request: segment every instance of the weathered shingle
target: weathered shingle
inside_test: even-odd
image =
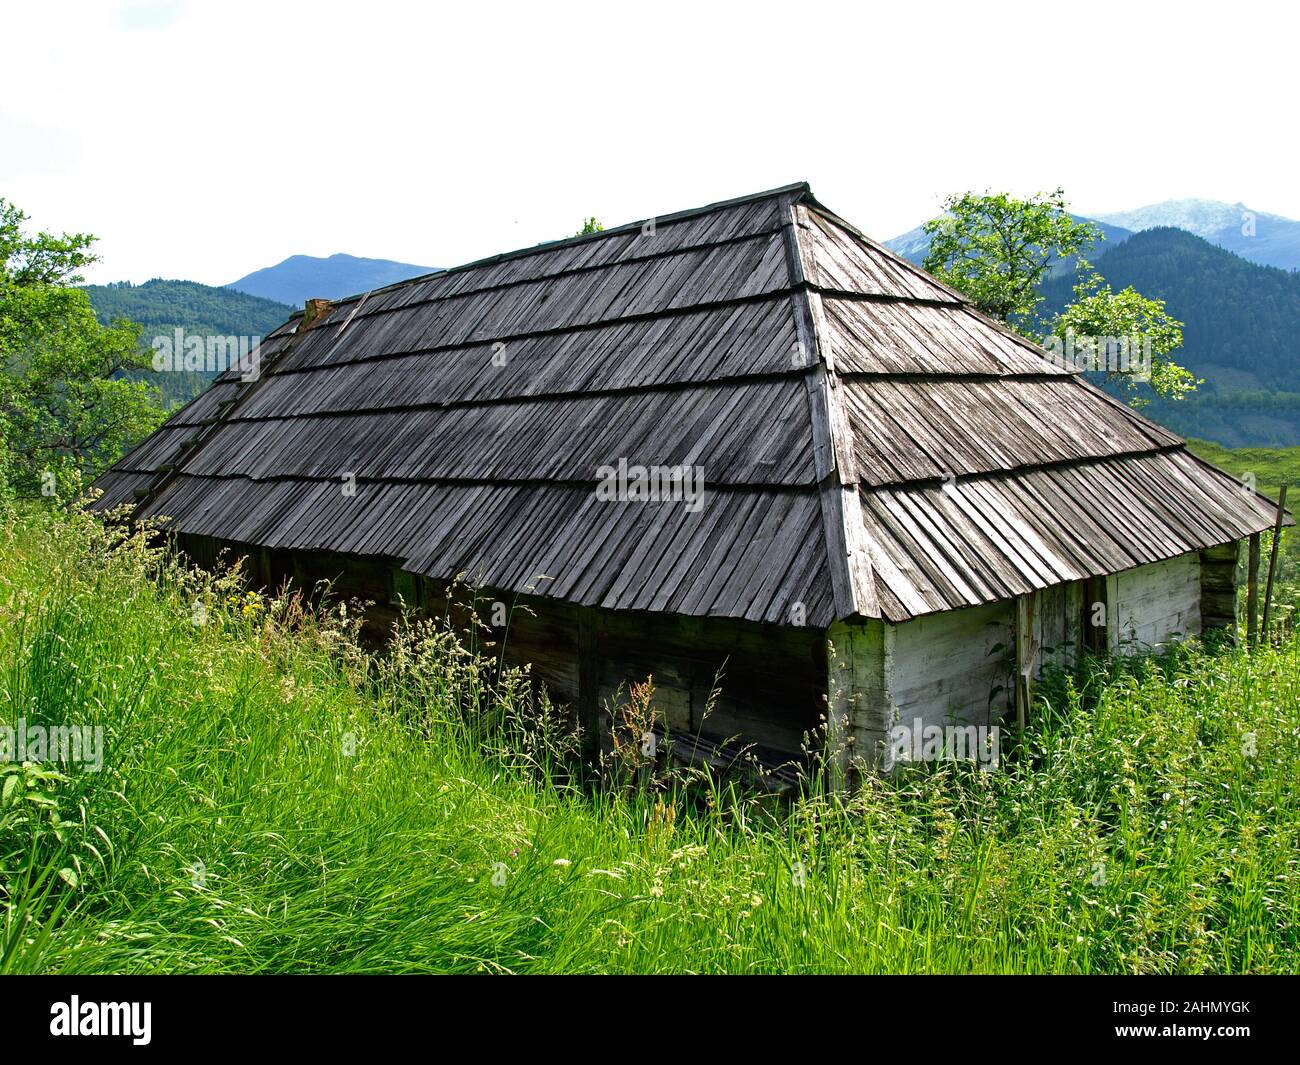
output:
[[[943,486],[888,487],[863,494],[862,507],[884,617],[894,620],[1012,597],[1056,584],[1120,571],[1242,538],[1269,525],[1276,510],[1229,475],[1204,465],[1180,448],[1033,469],[1016,474],[983,475]]]

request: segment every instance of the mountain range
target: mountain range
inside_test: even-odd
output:
[[[1162,227],[1172,227],[1191,233],[1257,264],[1291,270],[1300,269],[1300,222],[1277,215],[1249,209],[1244,205],[1197,199],[1171,200],[1130,211],[1097,215],[1094,221],[1138,233]]]
[[[340,299],[437,271],[436,267],[421,266],[382,259],[362,258],[339,253],[325,258],[302,255],[294,255],[273,266],[255,271],[227,285],[229,289],[299,307],[310,298]]]
[[[1072,215],[1076,220],[1096,222],[1104,237],[1100,250],[1109,251],[1135,233],[1157,228],[1173,227],[1189,232],[1256,264],[1291,270],[1300,269],[1300,221],[1248,208],[1244,205],[1204,199],[1174,199],[1129,211],[1086,216]],[[888,248],[919,264],[924,261],[930,240],[919,226],[884,242]]]

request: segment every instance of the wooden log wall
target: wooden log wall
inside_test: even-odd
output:
[[[274,590],[286,585],[313,591],[328,581],[332,597],[370,601],[365,627],[373,643],[386,638],[403,598],[429,615],[446,616],[475,634],[476,645],[526,668],[556,701],[570,704],[592,750],[631,685],[652,677],[659,720],[669,728],[757,744],[765,754],[792,756],[820,744],[828,724],[839,771],[850,780],[854,763],[889,768],[888,733],[899,722],[996,724],[1006,720],[1015,696],[1016,603],[1009,601],[933,614],[896,625],[885,622],[837,623],[828,631],[731,620],[594,609],[536,596],[502,595],[411,578],[393,560],[316,552],[270,551],[198,537],[179,537],[178,543],[198,564],[212,566],[223,555],[249,557],[252,580]],[[1114,649],[1161,644],[1177,633],[1195,633],[1202,625],[1235,626],[1238,543],[1119,573],[1093,583],[1071,582],[1036,593],[1032,622],[1036,674],[1051,665],[1075,665],[1089,635],[1089,598],[1104,586],[1108,610],[1107,641]]]
[[[626,695],[629,684],[653,677],[656,706],[669,729],[687,730],[722,739],[736,737],[784,757],[799,756],[805,736],[819,733],[826,706],[825,635],[818,629],[755,624],[727,619],[708,619],[622,612],[588,611],[586,617],[594,650],[591,674],[596,679],[598,712],[602,717]]]
[[[555,600],[411,579],[394,560],[319,552],[275,551],[185,535],[177,543],[198,565],[214,566],[220,557],[249,559],[250,582],[273,591],[288,586],[315,593],[328,584],[331,598],[367,601],[363,634],[372,645],[386,640],[405,600],[426,615],[447,617],[472,635],[477,647],[527,669],[557,701],[570,704],[590,743],[609,728],[609,713],[626,698],[631,685],[653,678],[658,719],[672,730],[688,730],[721,739],[739,737],[770,755],[799,756],[809,735],[819,744],[826,711],[825,632],[811,627],[787,627],[726,619],[597,610]]]
[[[1240,580],[1241,541],[1235,541],[1199,551],[1200,573],[1200,611],[1203,630],[1224,630],[1235,639],[1239,618],[1238,592]],[[1258,560],[1258,551],[1256,547],[1256,565]]]
[[[736,737],[787,757],[801,753],[804,734],[820,732],[826,704],[825,633],[814,628],[784,627],[718,618],[702,619],[642,613],[605,611],[534,596],[494,596],[494,592],[479,590],[475,610],[479,623],[490,628],[493,642],[507,664],[526,667],[556,700],[571,704],[589,742],[608,731],[611,712],[627,699],[631,685],[652,678],[657,719],[671,730],[699,732],[721,740]],[[422,600],[431,613],[446,611],[446,589],[430,582]],[[464,603],[464,593],[452,597]]]

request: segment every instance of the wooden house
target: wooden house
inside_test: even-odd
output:
[[[997,723],[1044,665],[1070,662],[1086,647],[1157,646],[1178,636],[1235,624],[1238,544],[1272,524],[1275,505],[1191,454],[1177,436],[1131,410],[823,207],[802,184],[501,255],[335,302],[314,301],[262,343],[257,375],[227,374],[102,476],[100,507],[134,502],[142,516],[169,516],[181,546],[202,562],[226,547],[251,558],[264,584],[334,578],[342,595],[430,603],[461,579],[512,610],[504,654],[529,666],[590,728],[619,687],[653,675],[658,709],[670,727],[703,747],[737,736],[772,761],[794,754],[826,718],[854,757],[889,764],[888,733],[897,721]],[[695,495],[630,488],[601,492],[602,478],[658,468],[696,472]]]

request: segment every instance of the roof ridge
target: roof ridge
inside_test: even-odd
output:
[[[563,247],[589,243],[644,227],[648,223],[669,224],[712,212],[766,199],[788,196],[795,193],[811,197],[809,182],[801,181],[786,185],[661,215],[654,215],[595,232],[575,235],[498,253],[454,266],[440,269],[373,289],[366,293],[356,293],[330,301],[336,305],[350,302],[368,294],[373,295],[395,290],[430,279],[555,250]]]
[[[853,462],[853,442],[841,398],[841,389],[829,355],[821,343],[822,334],[820,297],[807,283],[799,240],[796,205],[812,195],[805,187],[797,196],[792,188],[783,207],[785,217],[782,223],[796,332],[803,357],[812,360],[813,371],[804,376],[811,431],[814,463],[835,618],[881,617],[871,558],[872,554],[861,515],[856,478],[844,466]]]
[[[973,307],[969,296],[936,278],[920,267],[870,237],[855,226],[825,206],[809,192],[805,200],[806,205],[862,243],[872,252],[881,256],[897,267],[952,296],[962,307]],[[899,297],[901,302],[909,302],[905,297]]]

